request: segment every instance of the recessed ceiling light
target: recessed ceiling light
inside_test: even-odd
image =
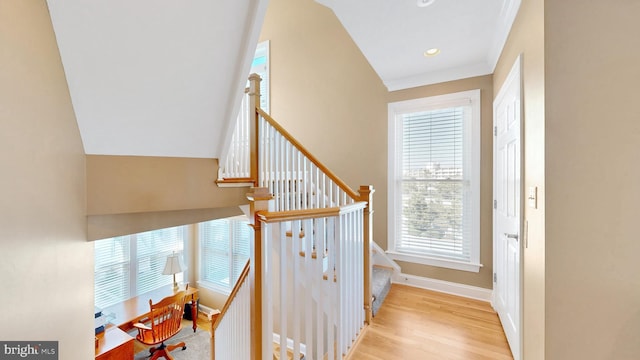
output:
[[[426,57],[430,57],[438,55],[440,53],[440,49],[438,48],[430,48],[424,52],[424,56]]]
[[[436,1],[434,0],[417,0],[417,6],[420,7],[426,7],[434,3]]]

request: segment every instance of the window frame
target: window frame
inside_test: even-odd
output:
[[[388,202],[389,206],[388,223],[388,248],[386,252],[392,259],[402,261],[445,268],[474,272],[478,272],[481,266],[480,259],[480,195],[481,109],[480,89],[466,91],[390,103],[388,105]],[[400,239],[400,228],[402,205],[401,177],[402,173],[402,115],[407,114],[449,108],[462,105],[471,105],[470,118],[465,120],[464,131],[470,131],[470,143],[463,146],[470,146],[470,154],[469,163],[464,166],[469,169],[471,182],[470,187],[471,215],[470,224],[470,257],[468,262],[443,258],[429,254],[418,254],[414,252],[404,252],[398,249],[396,239]]]
[[[261,76],[260,91],[260,106],[266,113],[270,113],[270,42],[268,39],[257,44],[256,49],[249,74],[255,73]],[[264,58],[264,62],[258,62],[260,58]],[[246,86],[250,86],[248,82]]]
[[[227,262],[229,273],[229,282],[228,286],[213,281],[205,278],[206,274],[205,268],[206,262],[207,249],[205,249],[205,242],[202,237],[201,225],[207,222],[195,223],[196,235],[196,240],[198,244],[198,258],[199,268],[197,284],[201,287],[226,295],[230,295],[235,285],[236,281],[242,270],[237,274],[233,273],[234,265],[234,258],[238,252],[234,251],[236,248],[235,227],[240,226],[245,226],[249,229],[249,219],[243,215],[233,217],[217,219],[211,221],[225,220],[230,221],[228,225],[228,231],[229,237],[227,255]],[[249,236],[246,245],[249,246],[252,238],[253,237]],[[247,261],[250,255],[248,253]]]

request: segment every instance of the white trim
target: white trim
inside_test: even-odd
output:
[[[251,0],[249,6],[249,10],[245,19],[246,26],[243,30],[240,52],[236,58],[243,60],[233,70],[232,79],[236,80],[232,83],[232,87],[229,91],[230,96],[224,114],[223,129],[220,131],[226,135],[219,138],[221,139],[216,154],[219,154],[219,159],[226,159],[229,150],[229,146],[235,129],[236,118],[239,111],[247,80],[249,70],[254,57],[267,8],[268,0]]]
[[[469,263],[453,260],[442,259],[431,257],[397,252],[393,251],[387,251],[386,253],[391,259],[395,260],[434,266],[459,270],[479,273],[479,268],[484,266],[479,263]]]
[[[519,172],[520,179],[519,184],[519,197],[518,201],[519,211],[519,234],[524,234],[523,227],[525,223],[524,218],[525,202],[523,198],[525,196],[524,187],[524,157],[523,136],[524,126],[523,76],[522,69],[523,55],[521,52],[515,60],[509,73],[494,99],[493,104],[493,124],[494,130],[497,125],[497,110],[496,105],[499,104],[508,93],[510,85],[517,82],[519,101],[519,146],[520,161]],[[523,295],[524,253],[522,235],[517,247],[519,247],[518,268],[517,301],[518,305],[516,310],[516,314],[511,314],[516,320],[512,320],[516,325],[518,335],[512,342],[510,337],[506,337],[515,360],[522,360],[522,355],[524,340],[523,322],[524,294]],[[492,243],[493,251],[493,267],[495,276],[497,267],[497,251],[496,240],[498,228],[496,224],[496,209],[492,209],[493,225]],[[494,135],[493,154],[493,166],[492,170],[493,178],[493,193],[494,201],[496,196],[498,183],[496,181],[496,138]],[[491,300],[491,303],[495,310],[496,294],[495,293]],[[502,316],[500,312],[496,309],[502,323]],[[507,331],[505,331],[505,336],[508,336]],[[503,323],[503,331],[505,327]]]
[[[206,315],[208,320],[211,321],[213,316],[220,313],[220,310],[211,308],[202,304],[199,304],[199,313]]]
[[[480,128],[481,118],[481,93],[479,89],[474,89],[460,92],[390,103],[388,103],[388,169],[388,210],[388,253],[392,259],[473,272],[478,272],[480,266],[480,239],[479,235],[480,223],[480,168],[481,132]],[[400,198],[396,183],[396,174],[401,173],[400,164],[398,157],[398,133],[402,131],[398,126],[397,115],[417,111],[424,111],[425,107],[434,108],[444,108],[457,105],[464,101],[468,101],[471,105],[471,122],[465,126],[465,132],[471,137],[469,154],[471,158],[467,163],[470,168],[465,168],[465,172],[472,181],[471,193],[473,197],[472,208],[473,217],[471,221],[471,257],[469,263],[397,252],[395,242],[400,233],[396,228]]]
[[[491,303],[493,290],[462,284],[412,275],[400,273],[392,276],[392,283],[401,284],[423,289],[435,291],[463,297],[474,299]]]
[[[521,0],[510,0],[503,3],[503,7],[499,16],[498,23],[495,30],[495,34],[487,56],[487,60],[492,72],[493,73],[508,37],[520,7]]]
[[[482,61],[481,63],[460,67],[449,69],[444,69],[432,72],[406,77],[384,80],[384,85],[387,87],[388,91],[395,91],[422,86],[441,83],[456,80],[485,75],[492,74],[492,69],[490,64]]]
[[[401,269],[399,265],[376,243],[372,241],[373,249],[372,247],[373,255],[373,262],[372,260],[373,265],[378,265],[393,268],[396,272],[400,273]]]

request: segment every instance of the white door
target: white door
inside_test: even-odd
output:
[[[510,73],[494,101],[494,232],[493,236],[494,254],[494,306],[499,316],[515,360],[519,360],[521,355],[521,251],[521,140],[521,91],[520,58],[519,56]]]

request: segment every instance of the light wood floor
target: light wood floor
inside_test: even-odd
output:
[[[401,285],[394,284],[377,315],[366,329],[349,358],[355,360],[386,360],[405,359],[428,360],[432,359],[443,360],[468,360],[483,359],[490,360],[513,359],[497,315],[489,303]]]

